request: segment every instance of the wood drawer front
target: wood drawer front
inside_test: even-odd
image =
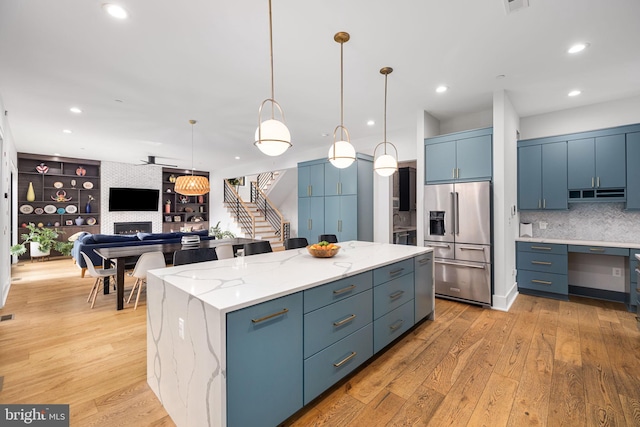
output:
[[[524,270],[546,272],[566,275],[568,271],[568,264],[567,255],[563,254],[549,254],[526,252],[518,252],[517,257],[517,270]]]
[[[304,358],[308,358],[319,351],[343,338],[371,322],[373,309],[372,298],[373,291],[371,289],[304,315]]]
[[[374,353],[378,352],[414,325],[414,305],[413,300],[408,302],[374,321],[374,336],[373,340],[374,348]]]
[[[304,404],[307,404],[325,390],[351,372],[373,355],[373,325],[369,324],[304,361]]]
[[[539,253],[562,254],[567,254],[567,245],[561,244],[534,243],[530,242],[521,242],[516,242],[517,246],[517,251],[522,251]]]
[[[568,245],[568,252],[581,253],[586,253],[604,255],[625,256],[625,257],[629,256],[629,249],[625,248],[620,248],[606,247],[596,246],[574,245]]]
[[[414,294],[415,290],[414,283],[414,274],[412,273],[395,279],[374,288],[373,293],[373,318],[377,319],[407,302],[414,299]]]
[[[366,290],[372,288],[373,276],[373,271],[368,271],[360,274],[335,281],[311,289],[305,290],[303,294],[304,300],[304,312],[307,313],[330,304],[344,299]]]
[[[518,273],[518,287],[520,288],[529,289],[553,293],[567,295],[568,293],[568,276],[565,274],[558,274],[542,272],[519,270]]]
[[[402,261],[393,264],[375,269],[373,273],[373,285],[377,286],[388,281],[413,272],[413,258]]]

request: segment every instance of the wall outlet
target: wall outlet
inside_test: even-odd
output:
[[[184,319],[180,318],[178,320],[178,332],[179,336],[183,341],[184,339]]]
[[[548,223],[543,221],[539,222],[539,228],[542,229],[547,229],[547,227]]]
[[[613,277],[621,277],[622,273],[621,269],[619,268],[614,268],[613,267],[612,272]]]

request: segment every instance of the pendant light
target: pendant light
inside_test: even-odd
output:
[[[178,176],[175,182],[174,190],[176,193],[188,196],[200,196],[209,193],[210,189],[210,185],[208,179],[203,176],[193,175],[193,138],[194,126],[197,120],[188,120],[192,128],[192,160],[191,175]]]
[[[329,149],[328,158],[331,163],[337,168],[341,169],[346,168],[352,164],[355,160],[355,150],[351,143],[348,131],[343,124],[343,45],[350,39],[350,35],[345,32],[339,32],[334,35],[334,40],[340,44],[341,57],[340,60],[341,65],[340,78],[341,83],[340,90],[340,124],[335,128],[333,136],[333,143]],[[336,139],[339,130],[340,132],[340,141]]]
[[[284,114],[280,106],[275,100],[274,89],[273,52],[272,23],[271,0],[269,0],[269,26],[270,48],[271,91],[271,98],[264,100],[259,107],[258,127],[255,133],[255,141],[254,145],[259,148],[262,153],[271,156],[278,156],[282,154],[292,145],[290,133],[284,122]],[[271,118],[262,122],[262,110],[266,103],[271,103]],[[280,114],[282,121],[275,119],[275,111],[276,107]]]
[[[384,67],[379,72],[385,76],[384,112],[383,131],[383,141],[376,146],[374,150],[374,170],[381,176],[386,177],[390,176],[398,170],[398,154],[395,145],[387,141],[386,129],[387,117],[387,81],[388,75],[394,70],[390,67]],[[388,146],[394,147],[393,148],[395,152],[395,157],[387,153]],[[376,158],[376,153],[382,145],[384,149],[384,152]]]

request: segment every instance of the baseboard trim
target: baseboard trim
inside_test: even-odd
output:
[[[493,304],[491,308],[496,310],[508,312],[511,307],[515,301],[518,295],[518,289],[517,282],[514,282],[510,289],[508,291],[505,296],[493,295]]]

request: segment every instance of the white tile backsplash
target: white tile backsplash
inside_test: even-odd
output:
[[[520,222],[533,224],[533,238],[548,238],[601,241],[640,243],[640,211],[624,211],[624,203],[574,203],[569,205],[569,211],[520,211]],[[540,229],[540,222],[548,223],[546,229]]]

